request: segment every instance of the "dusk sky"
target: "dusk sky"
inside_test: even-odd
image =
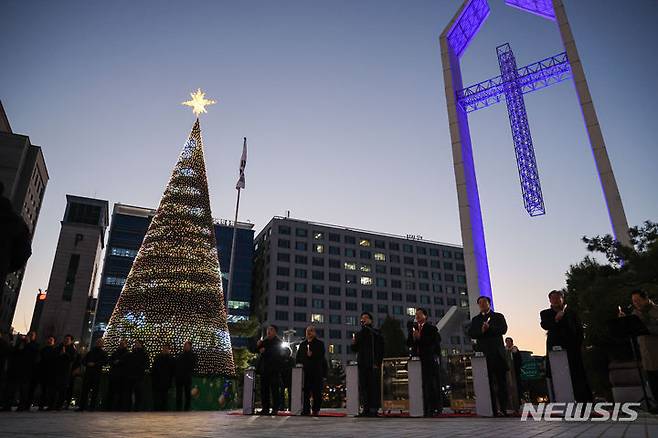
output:
[[[15,329],[25,332],[31,319],[36,289],[47,288],[67,193],[146,207],[156,207],[195,117],[181,104],[198,86],[217,102],[202,119],[213,216],[232,219],[242,136],[249,138],[249,156],[239,219],[254,222],[257,233],[274,216],[291,212],[291,217],[397,234],[419,234],[429,240],[460,244],[461,240],[438,37],[463,0],[405,1],[166,1],[60,2],[4,0],[0,5],[0,96],[14,132],[30,136],[31,143],[42,146],[50,176],[14,321]],[[580,236],[610,233],[610,224],[572,81],[566,81],[525,97],[548,214],[530,219],[523,207],[505,103],[469,115],[496,308],[507,316],[511,334],[520,348],[544,353],[544,334],[539,325],[539,311],[547,306],[547,292],[564,286],[566,269],[587,255]],[[653,105],[658,101],[658,25],[658,4],[655,0],[606,1],[564,0],[630,224],[658,219],[658,126]],[[504,0],[489,0],[493,12],[461,61],[466,85],[499,75],[495,47],[509,41],[520,67],[563,51],[555,23],[504,5]]]

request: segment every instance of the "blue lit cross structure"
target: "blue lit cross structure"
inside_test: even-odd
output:
[[[501,74],[495,77],[457,91],[456,96],[458,105],[467,113],[498,103],[504,98],[507,106],[525,209],[531,217],[545,214],[545,210],[538,170],[523,97],[524,94],[555,84],[571,77],[571,71],[565,52],[517,69],[516,59],[508,43],[496,48]]]
[[[497,48],[497,52],[501,75],[468,87],[463,86],[460,59],[490,14],[488,0],[464,0],[463,4],[440,36],[441,54],[451,142],[465,260],[470,310],[471,316],[478,312],[476,298],[481,295],[491,297],[493,302],[482,216],[467,113],[498,103],[504,99],[506,103],[514,142],[525,207],[531,216],[543,214],[544,208],[536,162],[523,99],[525,94],[572,77],[582,113],[615,238],[624,245],[630,246],[627,220],[585,75],[562,0],[504,0],[507,5],[555,22],[560,33],[565,52],[517,69],[513,53],[507,44]]]

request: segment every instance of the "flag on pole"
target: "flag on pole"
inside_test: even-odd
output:
[[[245,176],[244,171],[246,166],[247,154],[247,140],[245,136],[244,139],[243,150],[240,163],[240,169],[239,171],[240,175],[236,185],[236,189],[245,189]]]

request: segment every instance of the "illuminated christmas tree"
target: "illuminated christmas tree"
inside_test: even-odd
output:
[[[171,343],[174,353],[180,352],[185,340],[191,340],[198,358],[195,373],[207,375],[233,375],[235,370],[227,321],[213,221],[211,213],[200,124],[198,116],[182,151],[137,255],[110,320],[105,335],[106,345],[109,351],[114,351],[122,338],[131,341],[141,338],[152,359],[161,349],[164,343]],[[186,104],[193,107],[196,116],[205,111],[205,106],[215,102],[204,99],[204,95],[199,89]]]

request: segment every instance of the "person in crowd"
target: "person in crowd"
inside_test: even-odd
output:
[[[435,413],[441,413],[442,409],[442,405],[440,379],[440,366],[439,362],[441,352],[440,347],[441,341],[441,337],[436,326],[428,322],[428,316],[427,311],[423,308],[418,308],[416,311],[415,321],[408,325],[408,329],[407,346],[411,348],[412,355],[420,358],[422,379],[424,417],[433,417]]]
[[[177,355],[175,367],[176,397],[176,409],[179,411],[184,410],[189,412],[191,405],[192,377],[196,366],[197,360],[196,353],[193,352],[191,340],[186,340],[183,346],[183,351]]]
[[[480,312],[471,321],[469,336],[476,341],[475,350],[483,353],[486,358],[493,412],[495,416],[507,416],[508,395],[506,374],[508,369],[503,337],[508,328],[503,314],[495,312],[491,309],[491,299],[487,296],[480,296],[477,300]]]
[[[32,378],[35,383],[35,387],[39,389],[39,394],[38,409],[43,411],[46,407],[54,404],[55,380],[55,374],[57,353],[56,340],[53,336],[49,336],[46,340],[44,347],[40,351],[36,375]]]
[[[20,411],[30,410],[34,392],[34,386],[33,382],[36,376],[38,362],[39,360],[39,345],[37,341],[37,333],[31,330],[24,338],[24,345],[22,363],[21,379],[18,384],[20,397],[17,410]]]
[[[147,353],[141,340],[135,340],[131,351],[126,357],[126,391],[124,395],[123,408],[126,411],[139,411],[143,409],[144,381],[146,371],[149,367],[149,358]]]
[[[8,361],[12,351],[12,347],[10,342],[7,336],[0,329],[0,395],[3,394],[3,391],[6,378],[6,373]]]
[[[310,399],[313,398],[312,412],[313,416],[318,416],[320,411],[322,398],[323,378],[326,376],[327,364],[325,357],[325,344],[317,338],[315,326],[309,325],[305,330],[306,338],[299,345],[296,356],[296,363],[303,365],[303,410],[301,415],[311,415],[311,404]]]
[[[129,352],[126,339],[120,340],[118,348],[110,355],[109,363],[110,367],[108,379],[108,387],[106,396],[105,409],[112,411],[121,410],[123,401],[122,398],[125,392],[126,382],[126,359]]]
[[[654,406],[649,409],[653,414],[658,413],[658,306],[651,300],[646,292],[640,289],[636,289],[631,292],[632,309],[632,313],[640,319],[647,329],[648,334],[640,336],[637,339],[642,362],[642,366],[646,373],[648,382],[654,401]],[[621,311],[620,316],[624,315]]]
[[[4,285],[6,280],[7,275],[24,267],[31,254],[31,237],[29,229],[21,216],[15,212],[9,199],[4,196],[4,184],[0,181],[0,285]],[[0,300],[1,302],[4,287],[0,287]]]
[[[384,340],[379,330],[373,328],[373,316],[368,312],[363,312],[360,317],[361,330],[353,335],[351,348],[357,355],[359,382],[359,395],[362,402],[362,412],[357,416],[364,417],[376,417],[380,406],[381,397],[380,394],[382,373],[381,368],[384,352]]]
[[[507,337],[505,340],[505,345],[508,361],[508,366],[510,366],[513,376],[513,380],[519,405],[521,403],[522,397],[522,384],[521,377],[522,357],[520,351],[514,343],[513,338]]]
[[[577,402],[592,402],[592,394],[588,383],[582,356],[583,340],[583,327],[576,313],[567,307],[563,291],[553,290],[548,295],[551,307],[540,312],[541,327],[547,331],[546,345],[547,349],[546,357],[554,347],[559,346],[566,350],[573,388],[575,398]],[[550,363],[547,359],[547,373],[550,377]]]
[[[77,353],[73,340],[73,336],[69,334],[65,336],[63,342],[58,345],[56,349],[56,353],[54,370],[55,374],[54,379],[54,402],[48,406],[48,410],[61,410],[64,404],[67,399],[72,376],[73,366]]]
[[[73,399],[73,395],[74,389],[76,385],[76,381],[82,374],[82,355],[78,348],[74,339],[72,337],[72,343],[73,359],[71,365],[71,372],[64,402],[64,409],[68,410],[71,405]],[[84,354],[84,346],[82,352]]]
[[[155,357],[152,367],[151,373],[152,389],[153,409],[156,411],[168,411],[168,393],[175,375],[176,367],[176,362],[171,353],[171,344],[165,343],[162,348],[161,352]]]
[[[15,337],[14,343],[11,348],[7,362],[6,384],[4,390],[2,411],[11,411],[15,402],[20,399],[20,396],[16,397],[20,387],[20,383],[23,379],[24,365],[24,361],[25,357],[24,353],[25,343],[25,335],[19,335]]]
[[[274,325],[269,325],[266,330],[266,338],[259,340],[256,347],[260,354],[257,370],[261,377],[261,400],[262,408],[260,412],[261,415],[277,415],[281,402],[280,394],[282,383],[281,375],[285,360],[284,351],[281,340],[278,336],[278,328]]]
[[[82,360],[82,364],[85,368],[82,385],[80,400],[79,411],[85,411],[89,403],[89,411],[95,411],[99,395],[102,372],[102,368],[108,363],[108,355],[104,348],[104,342],[103,338],[99,338],[96,342],[94,347],[86,354]]]

